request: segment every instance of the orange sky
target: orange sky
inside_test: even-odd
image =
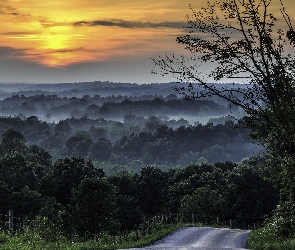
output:
[[[152,0],[147,1],[139,0],[54,0],[45,1],[39,0],[0,0],[0,77],[0,82],[11,81],[49,82],[102,80],[138,82],[142,75],[142,82],[148,82],[155,81],[155,76],[150,75],[151,65],[150,58],[169,52],[184,53],[182,46],[175,43],[175,38],[181,31],[177,26],[185,25],[185,16],[189,11],[190,2],[196,10],[206,3],[206,0],[191,1],[187,0],[172,0],[168,1]],[[284,0],[287,9],[291,7],[293,0]]]

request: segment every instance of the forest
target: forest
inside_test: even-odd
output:
[[[59,159],[52,165],[52,157],[47,151],[36,145],[27,146],[25,137],[20,131],[9,129],[3,134],[1,143],[0,174],[2,224],[5,228],[5,212],[12,208],[14,212],[16,229],[21,230],[24,218],[34,224],[43,219],[43,228],[55,227],[55,232],[67,237],[99,234],[105,231],[113,235],[120,231],[136,229],[141,225],[143,218],[150,218],[162,214],[179,214],[182,221],[190,221],[193,213],[197,221],[209,224],[215,222],[218,217],[221,224],[231,220],[234,227],[245,228],[252,228],[254,224],[258,225],[271,215],[278,201],[278,192],[271,183],[267,180],[268,172],[263,166],[264,159],[258,156],[243,160],[238,163],[228,162],[210,164],[206,162],[198,163],[191,163],[181,168],[171,169],[165,171],[156,166],[146,165],[134,174],[127,170],[118,171],[108,176],[101,167],[95,166],[93,162],[82,157],[67,157]]]
[[[144,236],[146,228],[150,229],[151,221],[156,225],[158,219],[173,224],[173,216],[177,216],[177,222],[208,225],[253,229],[249,235],[247,246],[252,249],[295,249],[295,114],[295,71],[294,64],[295,32],[292,24],[291,7],[282,0],[220,0],[207,3],[197,11],[189,4],[190,13],[186,15],[187,24],[175,39],[187,52],[183,54],[169,52],[152,59],[154,67],[151,73],[174,78],[176,82],[144,84],[140,85],[135,83],[87,82],[53,84],[3,83],[0,95],[0,190],[0,210],[1,216],[0,249],[9,245],[11,249],[32,249],[28,245],[47,247],[47,243],[56,243],[56,249],[63,249],[61,243],[65,243],[68,250],[84,249],[115,249],[116,239],[122,240],[122,232],[132,231],[137,242],[139,229]],[[107,235],[112,237],[111,246],[96,245],[97,239],[102,239]],[[74,247],[80,240],[91,244]],[[11,222],[12,210],[16,221]]]
[[[237,162],[246,157],[251,157],[263,148],[249,138],[249,131],[243,123],[239,109],[215,101],[211,99],[199,100],[187,100],[167,91],[164,96],[160,95],[124,96],[120,95],[100,96],[95,91],[90,95],[66,97],[50,94],[42,94],[32,95],[32,85],[18,84],[10,92],[6,91],[9,96],[0,101],[0,135],[10,128],[21,132],[25,136],[27,145],[37,145],[50,153],[54,162],[60,158],[75,156],[90,159],[105,170],[108,174],[117,171],[126,169],[137,174],[142,166],[154,164],[160,166],[164,169],[182,167],[192,162],[204,161],[210,163],[229,161]],[[122,88],[127,88],[130,93],[135,90],[148,89],[156,91],[159,84],[146,85],[142,86],[132,84],[127,87],[122,83]],[[54,84],[55,92],[63,93],[65,88],[69,84]],[[50,90],[49,85],[45,85],[44,89],[39,85],[40,91]],[[21,95],[17,94],[20,87],[24,89]],[[112,83],[110,87],[116,88],[117,84]],[[76,89],[79,85],[73,84],[72,88]],[[100,82],[100,90],[105,86]]]
[[[145,94],[141,96],[107,95],[101,96],[94,92],[90,95],[68,97],[57,94],[32,93],[31,86],[26,86],[22,93],[11,91],[5,93],[6,97],[0,101],[0,130],[1,134],[0,155],[0,210],[2,227],[7,228],[8,210],[14,210],[15,230],[23,230],[24,220],[33,227],[42,224],[44,232],[54,232],[67,237],[91,235],[106,232],[115,235],[121,231],[138,229],[144,219],[161,215],[178,214],[183,222],[190,221],[193,213],[197,221],[209,224],[215,222],[218,216],[220,223],[232,223],[234,227],[251,228],[270,216],[278,201],[278,192],[268,179],[268,170],[263,166],[264,159],[256,155],[264,149],[249,137],[250,131],[246,128],[237,108],[227,106],[212,99],[204,100],[188,100],[167,92],[165,95]],[[136,85],[128,86],[128,91],[139,91],[143,90]],[[55,90],[61,88],[60,94],[66,91],[63,84],[54,86]],[[149,89],[154,86],[142,86]],[[50,85],[45,85],[46,92]]]

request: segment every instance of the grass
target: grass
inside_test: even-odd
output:
[[[258,250],[293,250],[295,249],[295,238],[288,239],[284,239],[278,238],[276,233],[275,228],[274,228],[270,226],[266,226],[262,228],[255,230],[250,233],[247,246],[249,249]]]
[[[181,227],[188,226],[184,224],[179,224],[177,225],[159,225],[154,229],[148,235],[140,236],[138,240],[136,238],[136,233],[134,232],[129,233],[127,238],[126,235],[120,239],[119,237],[114,238],[114,237],[107,234],[102,234],[98,239],[94,240],[89,240],[84,242],[78,241],[71,241],[66,238],[61,236],[53,242],[46,240],[37,232],[29,230],[22,234],[11,237],[8,233],[0,232],[0,250],[110,250],[131,248],[135,248],[149,245],[169,234],[177,229]]]

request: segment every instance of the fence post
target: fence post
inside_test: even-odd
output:
[[[28,216],[26,214],[23,219],[23,226],[22,226],[24,231],[28,230],[27,229],[28,223],[27,224],[28,220]]]
[[[120,230],[119,235],[119,243],[122,244],[122,234]]]
[[[219,217],[218,216],[216,221],[218,226],[219,222]]]
[[[150,226],[150,219],[148,219],[147,224],[147,233],[149,236],[150,233],[150,229],[151,231]]]
[[[230,218],[230,228],[232,228],[232,220]]]
[[[142,233],[141,231],[143,237],[145,234],[145,222],[143,221],[142,224],[142,228],[141,226]]]
[[[192,214],[192,224],[194,224],[194,214]]]
[[[179,214],[177,212],[177,224],[179,224]]]
[[[9,231],[12,236],[13,232],[13,210],[9,210],[9,222],[8,220],[9,227]]]

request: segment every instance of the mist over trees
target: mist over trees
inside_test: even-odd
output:
[[[232,220],[236,226],[246,226],[262,222],[265,216],[271,216],[271,212],[277,203],[277,191],[269,181],[262,179],[267,173],[260,165],[261,159],[241,160],[253,156],[263,148],[249,138],[249,131],[239,120],[243,115],[238,108],[229,106],[212,98],[201,100],[186,100],[170,92],[160,95],[158,83],[150,86],[122,85],[130,93],[136,90],[138,95],[100,95],[92,90],[91,95],[73,96],[63,96],[66,85],[54,85],[62,94],[43,94],[52,89],[48,84],[36,94],[33,86],[21,85],[22,94],[11,93],[0,101],[0,131],[1,135],[0,156],[0,183],[1,195],[0,212],[4,213],[12,208],[17,218],[29,218],[39,225],[41,219],[45,232],[56,232],[67,237],[73,235],[98,234],[103,231],[116,235],[120,230],[137,229],[142,222],[142,218],[148,218],[163,213],[180,213],[184,221],[190,221],[192,213],[197,214],[199,222],[210,223],[219,216],[222,221]],[[250,183],[254,201],[247,205],[247,194],[243,191]],[[202,204],[209,201],[215,204],[206,214],[201,215]],[[208,197],[200,203],[194,203],[196,197]],[[252,165],[257,166],[257,173],[249,170]],[[141,95],[144,90],[151,93]]]
[[[147,84],[143,85],[95,82],[89,83],[30,85],[32,84],[15,84],[10,86],[3,84],[3,94],[10,95],[0,101],[0,112],[3,116],[0,125],[0,130],[2,134],[9,128],[13,128],[24,134],[28,145],[35,144],[50,152],[54,161],[63,157],[80,156],[94,161],[104,165],[108,168],[115,164],[125,167],[135,161],[141,162],[141,166],[148,164],[164,165],[168,167],[182,166],[191,162],[206,161],[213,163],[217,161],[230,161],[239,162],[242,158],[252,156],[262,148],[248,139],[248,130],[237,121],[244,116],[236,106],[229,107],[223,100],[217,103],[218,99],[211,98],[200,100],[186,100],[174,94],[172,87],[174,83],[160,84]],[[129,95],[109,95],[109,89],[116,90],[119,86]],[[66,93],[71,93],[71,97],[67,97]],[[86,91],[89,95],[81,95]],[[38,88],[39,94],[35,93]]]
[[[11,85],[9,90],[5,84],[0,84],[3,89],[0,95],[0,115],[6,116],[10,116],[23,114],[25,116],[36,116],[41,120],[58,122],[59,120],[73,117],[78,118],[85,116],[92,118],[105,118],[118,120],[122,121],[124,116],[130,114],[147,116],[158,115],[179,116],[179,114],[193,116],[225,115],[231,113],[223,100],[211,98],[197,101],[190,103],[184,101],[176,95],[172,89],[173,83],[141,85],[133,84],[123,84],[119,87],[117,83],[109,83],[93,82],[95,83],[59,84],[43,85],[17,84]],[[125,91],[117,91],[123,88]],[[36,92],[35,88],[40,90]]]
[[[1,84],[0,105],[0,231],[9,232],[6,219],[7,210],[13,210],[19,224],[12,225],[19,235],[30,231],[23,227],[22,221],[29,222],[29,227],[47,242],[57,240],[60,236],[73,243],[78,236],[86,240],[106,235],[117,236],[126,231],[143,229],[146,219],[161,217],[171,222],[173,213],[185,223],[192,220],[209,225],[215,223],[241,228],[265,227],[274,239],[282,241],[295,236],[294,159],[294,60],[292,55],[286,53],[295,44],[295,34],[281,0],[281,12],[287,27],[276,29],[277,18],[268,11],[273,0],[215,0],[196,13],[191,6],[192,14],[187,16],[188,26],[185,30],[189,33],[177,38],[177,42],[193,53],[187,64],[184,56],[167,55],[154,60],[161,74],[173,74],[180,83],[163,83],[147,84],[98,82],[51,84]],[[245,78],[239,83],[213,83],[207,79],[218,81],[231,78],[236,79]],[[200,70],[206,63],[213,71],[204,78]],[[204,65],[196,65],[198,60]],[[240,37],[231,35],[240,33]],[[4,237],[0,241],[7,241]]]

